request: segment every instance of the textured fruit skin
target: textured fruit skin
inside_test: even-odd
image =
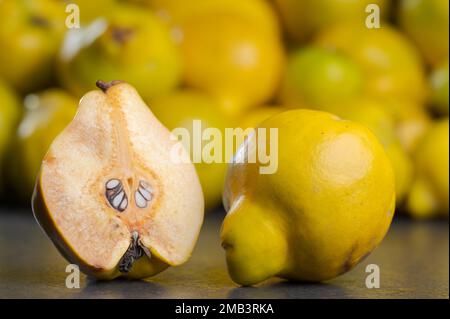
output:
[[[417,171],[415,181],[412,186],[407,203],[409,212],[414,216],[420,218],[429,218],[440,214],[448,216],[449,208],[449,119],[447,117],[433,124],[419,145],[415,153],[415,162]]]
[[[22,92],[28,92],[48,85],[52,77],[53,65],[66,28],[64,22],[66,17],[63,4],[57,1],[47,0],[26,0],[24,1],[0,1],[0,55],[0,77]]]
[[[12,147],[13,151],[13,155],[8,158],[9,173],[12,185],[21,199],[29,200],[32,193],[42,160],[48,148],[53,140],[64,128],[72,119],[76,112],[77,108],[77,100],[61,89],[52,88],[29,96],[25,99],[25,104],[27,108],[27,100],[30,101],[30,109],[26,110],[24,115],[17,129],[16,135]]]
[[[281,100],[285,105],[319,109],[323,109],[330,105],[343,103],[361,94],[364,86],[363,75],[358,65],[346,56],[320,47],[306,47],[295,52],[289,57],[281,91]]]
[[[383,18],[389,15],[390,7],[389,1],[383,0],[318,0],[312,1],[308,0],[276,0],[274,1],[280,12],[283,22],[286,27],[289,34],[296,42],[303,42],[322,28],[329,27],[337,23],[346,22],[350,22],[355,25],[364,22],[368,14],[364,10],[368,4],[377,4],[380,8],[380,12]]]
[[[259,126],[265,128],[278,128],[279,150],[278,171],[273,175],[259,175],[259,164],[233,162],[228,170],[224,195],[224,204],[228,212],[222,226],[221,234],[222,244],[225,249],[229,273],[234,281],[242,285],[253,285],[275,276],[293,280],[320,281],[331,279],[351,269],[380,243],[388,230],[395,208],[395,188],[393,171],[382,146],[371,132],[361,125],[342,120],[328,113],[309,110],[292,110],[273,116]],[[256,139],[253,134],[236,154],[243,154],[246,147],[252,151]]]
[[[173,93],[150,100],[148,104],[150,105],[152,111],[161,122],[170,129],[180,128],[182,127],[188,129],[192,138],[193,136],[193,120],[200,120],[203,132],[207,128],[218,128],[223,135],[226,128],[234,127],[233,120],[224,113],[219,102],[211,96],[199,91],[187,89],[171,92]],[[218,163],[207,163],[203,161],[195,164],[196,169],[203,189],[206,210],[210,210],[218,207],[221,201],[226,169],[227,166],[225,161]],[[191,138],[190,146],[191,156],[192,157],[194,142]]]
[[[108,25],[107,29],[88,47],[80,48],[75,56],[71,57],[60,56],[58,71],[59,79],[63,87],[79,98],[86,92],[95,88],[95,83],[98,78],[113,79],[120,79],[133,85],[147,99],[169,92],[179,83],[181,76],[181,62],[179,53],[167,27],[164,22],[148,10],[143,10],[137,7],[123,4],[115,6],[113,11],[108,14],[106,18]]]
[[[201,14],[190,16],[182,20],[178,26],[183,34],[180,44],[183,60],[185,82],[192,87],[202,90],[220,99],[225,110],[232,116],[244,112],[253,106],[263,103],[273,97],[276,92],[282,72],[284,60],[284,53],[279,35],[272,32],[267,32],[267,26],[263,27],[260,23],[254,23],[254,17],[248,18],[244,15],[235,13],[219,12],[213,14]]]
[[[336,50],[348,56],[360,66],[366,79],[365,91],[368,96],[382,98],[389,96],[421,103],[427,98],[427,87],[424,69],[420,56],[413,44],[401,33],[385,23],[378,29],[369,29],[362,25],[341,24],[324,30],[316,37],[316,43],[330,49]]]
[[[402,202],[406,195],[411,184],[414,172],[413,164],[409,154],[405,151],[396,135],[395,122],[393,116],[386,111],[386,106],[380,101],[364,98],[360,98],[347,103],[344,105],[336,106],[333,113],[341,117],[363,125],[370,129],[379,140],[384,147],[387,155],[391,162],[395,177],[396,193],[396,199],[397,203]]]
[[[443,0],[402,0],[399,5],[398,16],[399,23],[401,27],[411,38],[418,46],[428,62],[432,65],[436,65],[448,57],[449,53],[449,1]]]

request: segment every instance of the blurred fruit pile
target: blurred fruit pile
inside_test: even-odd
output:
[[[96,80],[124,80],[136,87],[153,111],[168,128],[185,127],[192,130],[192,119],[202,120],[202,128],[253,127],[270,116],[289,108],[309,108],[327,111],[367,126],[380,139],[394,167],[398,209],[416,217],[449,216],[449,78],[448,53],[449,1],[443,0],[169,0],[0,0],[0,188],[3,203],[28,203],[40,163],[51,141],[67,124],[75,114],[79,97],[95,87]],[[207,208],[212,209],[220,205],[226,164],[196,164],[202,184]],[[367,28],[366,19],[377,12],[367,10],[369,4],[376,4],[380,11],[380,28]],[[76,19],[68,8],[71,3],[78,4],[81,28],[68,28]]]

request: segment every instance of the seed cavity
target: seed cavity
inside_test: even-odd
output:
[[[105,195],[108,201],[113,208],[120,212],[122,212],[126,209],[128,205],[128,201],[127,196],[123,188],[121,181],[118,179],[111,179],[105,184],[106,190]]]
[[[125,273],[130,272],[135,261],[145,255],[149,258],[151,258],[151,254],[148,248],[144,246],[140,240],[139,235],[137,231],[133,231],[132,233],[130,246],[129,247],[120,261],[118,267],[120,272]]]
[[[140,181],[137,191],[135,193],[135,202],[137,207],[142,208],[146,208],[148,204],[153,198],[153,194],[152,190],[150,186],[147,182],[143,181]]]

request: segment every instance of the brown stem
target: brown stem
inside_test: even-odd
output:
[[[102,91],[106,93],[107,90],[113,86],[120,83],[123,83],[123,81],[119,80],[114,80],[109,82],[105,82],[101,80],[99,80],[96,82],[96,86],[102,90]]]

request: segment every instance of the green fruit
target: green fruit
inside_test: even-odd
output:
[[[84,32],[83,29],[69,33],[65,40],[59,68],[59,77],[62,85],[75,95],[81,97],[85,92],[95,88],[95,83],[99,78],[106,79],[120,79],[128,82],[137,88],[144,98],[148,99],[160,94],[166,93],[177,85],[181,76],[180,59],[176,46],[171,37],[168,27],[156,16],[149,11],[141,8],[129,5],[117,5],[105,20],[97,21],[94,27],[98,28],[99,35],[88,47],[82,47],[82,42],[71,42],[70,37],[77,37]]]
[[[448,58],[449,52],[449,0],[401,0],[398,12],[399,24],[418,46],[427,61],[432,65],[436,65],[444,59]]]
[[[193,153],[194,143],[194,121],[197,120],[201,121],[201,134],[204,134],[206,128],[218,128],[224,137],[224,132],[226,127],[233,128],[232,121],[224,112],[218,100],[206,94],[199,91],[187,89],[183,89],[149,101],[150,108],[159,120],[167,127],[172,130],[176,128],[184,128],[188,129],[190,136],[190,146],[191,158],[194,158]],[[203,160],[195,165],[202,187],[205,200],[205,206],[207,210],[215,208],[221,203],[224,180],[227,166],[225,160],[219,163],[208,163]],[[209,141],[203,141],[202,146],[203,148]]]
[[[53,140],[72,119],[76,112],[77,108],[77,100],[60,89],[50,89],[36,94],[30,94],[24,98],[25,113],[18,127],[15,143],[13,147],[14,151],[9,161],[11,175],[11,181],[14,187],[21,198],[28,200],[32,193],[38,171],[42,160],[50,145]]]
[[[383,18],[388,17],[390,10],[390,0],[274,0],[280,11],[282,19],[290,36],[299,42],[303,42],[316,32],[323,28],[332,26],[334,24],[342,22],[349,22],[354,25],[359,25],[364,23],[368,14],[365,10],[369,4],[377,4],[380,8],[380,12]]]
[[[429,218],[440,214],[448,216],[449,212],[449,120],[448,117],[438,121],[433,124],[423,138],[415,153],[415,163],[417,171],[413,185],[412,183],[411,191],[408,197],[408,209],[411,215],[418,218]]]
[[[9,0],[0,2],[0,77],[22,92],[28,92],[45,86],[51,81],[53,73],[53,65],[65,31],[65,21],[66,15],[63,4],[52,0],[30,0],[14,1]]]
[[[435,109],[441,114],[445,115],[449,115],[449,63],[448,59],[436,67],[433,71],[430,77],[430,84],[432,91],[432,98]]]
[[[335,52],[329,51],[327,49],[315,47],[308,47],[299,50],[293,53],[288,60],[287,69],[283,82],[281,95],[281,99],[283,103],[289,106],[298,106],[302,107],[322,109],[333,104],[339,104],[351,99],[360,94],[363,88],[363,77],[359,67],[348,58]]]

